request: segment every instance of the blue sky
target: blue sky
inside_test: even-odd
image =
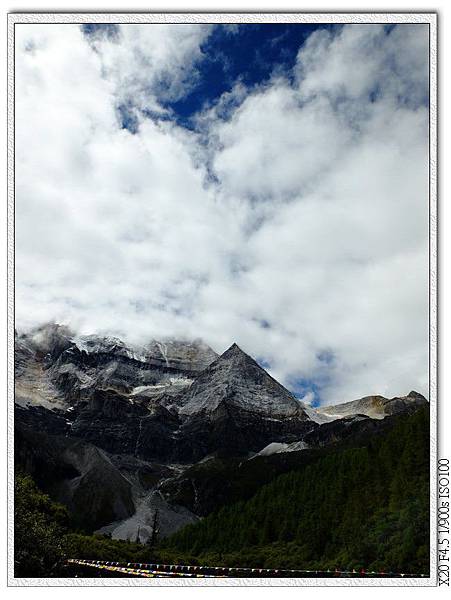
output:
[[[235,342],[257,359],[282,383],[313,404],[342,402],[370,394],[403,395],[414,389],[428,395],[428,29],[421,25],[165,25],[21,25],[16,25],[16,305],[18,329],[29,328],[50,320],[67,324],[80,333],[105,333],[139,344],[154,338],[202,338],[220,353]]]
[[[340,25],[320,24],[250,24],[216,25],[200,47],[201,55],[196,65],[196,82],[188,93],[178,100],[168,99],[162,104],[171,111],[171,118],[186,127],[191,128],[195,126],[191,118],[205,107],[213,105],[224,92],[230,92],[238,80],[249,88],[266,83],[277,70],[289,78],[300,47],[312,32],[319,29],[338,29]],[[117,39],[119,30],[116,25],[86,24],[81,27],[87,37],[105,36],[111,39]],[[135,132],[136,120],[130,116],[126,106],[119,106],[123,126]]]
[[[176,102],[168,103],[178,120],[189,126],[189,117],[201,110],[206,105],[212,104],[225,92],[230,92],[237,80],[250,88],[268,81],[277,68],[289,76],[300,47],[311,32],[319,28],[330,27],[326,25],[310,24],[289,25],[283,24],[252,24],[250,25],[238,25],[233,28],[221,25],[216,27],[201,47],[204,56],[198,65],[199,73],[199,82],[190,94]]]

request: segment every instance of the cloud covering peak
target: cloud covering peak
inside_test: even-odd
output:
[[[428,29],[421,25],[352,25],[315,31],[300,43],[295,66],[275,65],[271,78],[249,87],[237,80],[229,91],[198,110],[190,130],[178,122],[172,103],[194,92],[203,75],[203,45],[212,28],[200,25],[125,25],[113,30],[85,29],[70,25],[21,25],[16,25],[16,324],[21,329],[50,320],[69,324],[81,333],[109,333],[138,343],[155,337],[202,338],[219,353],[234,342],[269,366],[272,373],[290,388],[330,404],[374,393],[395,397],[413,388],[428,394]]]

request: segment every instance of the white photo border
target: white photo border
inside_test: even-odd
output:
[[[398,587],[437,586],[437,476],[438,428],[437,353],[438,338],[437,325],[437,267],[438,263],[437,248],[437,48],[437,12],[363,12],[359,13],[345,12],[279,12],[234,12],[128,13],[124,12],[68,13],[9,13],[8,14],[8,227],[7,253],[8,295],[7,303],[8,317],[8,359],[7,370],[8,412],[7,435],[8,453],[8,586],[37,587],[43,586],[112,587],[132,586],[181,587],[216,586],[277,587],[293,586],[312,587]],[[429,390],[430,412],[430,576],[419,578],[251,578],[208,579],[184,578],[177,579],[157,578],[151,579],[127,578],[95,579],[75,578],[14,578],[14,548],[13,544],[14,524],[13,504],[14,486],[14,329],[15,322],[14,283],[15,272],[14,261],[15,236],[14,221],[15,187],[14,179],[15,161],[14,118],[15,114],[14,63],[14,34],[15,24],[25,24],[137,23],[141,24],[170,23],[235,23],[239,24],[256,23],[308,23],[367,24],[391,23],[429,24],[429,99],[429,267]]]

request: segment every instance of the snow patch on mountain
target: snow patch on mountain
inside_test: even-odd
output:
[[[136,347],[128,346],[121,340],[119,338],[113,337],[93,335],[85,335],[83,336],[74,336],[71,340],[78,350],[87,354],[111,354],[117,356],[121,356],[141,362],[145,362],[146,358],[144,347],[134,346]]]
[[[156,343],[162,355],[165,362],[167,368],[169,366],[169,362],[167,352],[167,346],[165,343],[156,341]]]
[[[160,363],[163,368],[173,370],[197,372],[201,372],[207,367],[217,358],[217,354],[206,344],[202,340],[186,341],[180,340],[167,339],[163,340],[153,340],[143,348],[146,355],[146,360],[151,363]]]
[[[152,385],[142,385],[134,387],[130,394],[130,397],[139,396],[152,398],[165,394],[174,395],[180,393],[192,384],[193,379],[181,376],[182,377],[170,377],[162,379],[160,382]]]
[[[308,444],[302,441],[298,441],[296,442],[288,443],[274,442],[270,443],[252,457],[261,456],[266,457],[271,455],[276,454],[299,451],[309,448]]]
[[[319,424],[321,424],[333,421],[342,418],[340,415],[336,415],[325,412],[323,412],[319,409],[314,409],[310,407],[304,405],[304,410],[311,420]]]

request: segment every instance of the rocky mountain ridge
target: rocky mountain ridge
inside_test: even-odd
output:
[[[192,415],[197,413],[212,414],[223,402],[245,410],[254,411],[269,418],[291,418],[295,417],[305,420],[309,420],[300,402],[290,392],[274,379],[248,355],[241,350],[237,344],[233,345],[203,371],[186,392],[184,402],[179,411],[181,415]]]
[[[418,405],[424,404],[425,398],[417,392],[411,391],[407,396],[390,398],[389,399],[379,395],[369,396],[356,400],[339,404],[321,407],[317,411],[323,415],[330,418],[342,418],[360,414],[365,415],[374,419],[382,419],[386,416],[395,414],[406,411]]]
[[[395,415],[412,412],[428,401],[415,391],[402,398],[387,399],[380,396],[371,396],[337,406],[315,409],[306,406],[235,344],[219,356],[202,341],[152,341],[140,348],[129,346],[117,338],[94,336],[77,336],[66,327],[51,325],[15,337],[15,399],[16,455],[24,468],[38,477],[55,498],[66,503],[84,523],[116,536],[135,539],[138,530],[145,539],[155,510],[159,511],[165,535],[203,515],[212,501],[203,499],[196,478],[184,475],[205,464],[210,478],[212,465],[249,462],[251,471],[264,460],[279,465],[296,463],[297,456],[359,436],[371,436]],[[213,479],[201,488],[217,496],[221,494]],[[83,518],[83,507],[89,507],[90,517]]]

